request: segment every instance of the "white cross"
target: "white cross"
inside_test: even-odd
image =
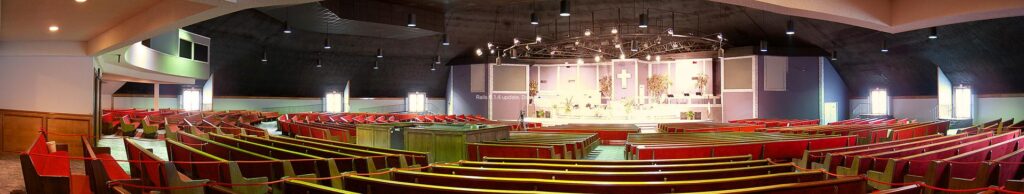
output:
[[[617,75],[617,78],[621,80],[621,83],[622,89],[627,89],[627,80],[631,78],[631,74],[628,73],[624,70],[622,70],[620,74]]]

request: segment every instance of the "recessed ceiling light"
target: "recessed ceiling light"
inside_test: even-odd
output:
[[[59,26],[56,25],[52,25],[48,27],[48,30],[51,32],[55,32],[59,30],[60,29]]]
[[[83,3],[87,1],[88,0],[75,0],[75,2],[79,3]]]

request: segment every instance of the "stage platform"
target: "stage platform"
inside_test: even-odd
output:
[[[709,122],[711,121],[692,120],[670,119],[597,119],[571,119],[549,118],[525,118],[525,122],[536,122],[541,123],[545,126],[550,126],[570,124],[634,124],[641,129],[641,133],[657,133],[657,125],[660,123],[686,123]]]

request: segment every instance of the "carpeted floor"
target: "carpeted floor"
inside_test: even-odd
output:
[[[620,145],[599,145],[594,151],[590,153],[586,159],[591,160],[624,160],[624,155],[625,147]]]

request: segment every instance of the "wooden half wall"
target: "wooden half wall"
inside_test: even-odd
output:
[[[56,134],[79,134],[88,135],[89,139],[95,135],[94,133],[91,115],[54,113],[0,109],[0,146],[4,152],[24,152],[35,139],[40,129],[46,129],[54,134],[49,136],[49,140],[59,143],[69,145],[70,156],[81,156],[82,150],[81,138],[78,136],[61,136]]]

